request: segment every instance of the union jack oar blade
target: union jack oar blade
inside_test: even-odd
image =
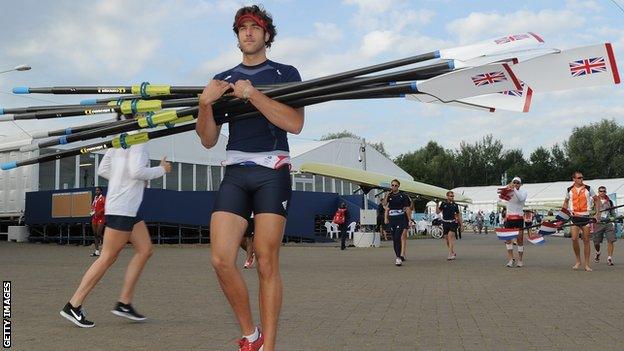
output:
[[[507,64],[492,64],[482,66],[459,70],[444,74],[418,83],[417,86],[418,91],[424,93],[431,95],[443,102],[448,102],[468,97],[495,93],[510,90],[517,90],[521,89],[521,84]]]
[[[612,46],[610,43],[601,44],[571,49],[552,54],[542,56],[513,65],[511,68],[516,75],[536,92],[542,92],[606,85],[619,84],[621,81]]]

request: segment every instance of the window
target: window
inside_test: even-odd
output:
[[[95,168],[95,162],[96,154],[83,154],[79,156],[79,188],[89,187],[93,187],[95,184],[96,169]]]
[[[221,182],[221,166],[210,166],[211,172],[211,190],[215,191],[218,190]]]
[[[324,188],[324,192],[333,192],[332,182],[332,178],[326,177],[324,177],[324,183],[325,187]]]
[[[176,163],[172,162],[171,165],[171,171],[170,173],[166,173],[166,189],[169,190],[173,190],[178,191],[179,189],[178,184],[178,178],[179,172],[178,174],[179,163]]]
[[[181,190],[184,191],[192,191],[193,189],[193,165],[191,164],[185,163],[181,163]]]
[[[76,184],[75,185],[76,171],[76,156],[72,157],[60,158],[60,181],[59,183],[60,189],[70,189],[75,188]]]
[[[314,177],[315,181],[315,191],[318,192],[323,192],[323,181],[324,177],[322,176],[317,175]]]
[[[209,189],[208,186],[208,167],[205,165],[196,165],[196,190],[199,191],[205,191]]]
[[[39,164],[39,190],[55,190],[55,179],[56,171],[55,173],[56,165],[56,160],[52,161],[46,162]],[[40,156],[48,154],[53,154],[55,151],[44,149],[40,151]]]
[[[151,179],[150,182],[150,188],[161,189],[163,189],[163,177],[158,177],[160,178]],[[160,165],[160,161],[156,160],[150,160],[150,167],[156,167]]]

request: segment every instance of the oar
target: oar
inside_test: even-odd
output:
[[[138,100],[124,101],[118,106],[102,106],[98,105],[87,108],[80,106],[70,109],[41,111],[0,117],[0,121],[55,118],[86,115],[106,114],[119,112],[126,114],[141,112],[152,112],[167,108],[194,106],[198,105],[198,98],[187,98],[162,101],[158,100]],[[286,101],[297,98],[311,96],[320,93],[343,90],[364,85],[382,83],[399,80],[411,80],[424,79],[452,70],[448,63],[442,63],[420,68],[414,68],[407,70],[362,78],[352,79],[326,86],[318,87],[300,91],[275,98],[279,101]],[[226,99],[215,104],[214,109],[219,110],[230,109],[237,106],[246,108],[247,104],[238,99]],[[291,86],[292,85],[280,85],[265,91],[269,92]]]
[[[111,148],[127,148],[134,145],[146,142],[148,140],[167,136],[188,131],[195,129],[195,123],[184,124],[180,126],[174,126],[174,125],[188,122],[194,119],[190,116],[184,116],[168,123],[166,129],[159,130],[148,132],[144,132],[133,134],[128,134],[124,133],[110,140],[72,149],[62,151],[52,154],[45,155],[20,161],[12,161],[1,164],[0,169],[5,170],[9,170],[18,167],[51,161],[68,157],[95,152]]]
[[[274,93],[281,94],[298,90],[302,87],[306,88],[338,81],[344,79],[377,72],[435,59],[440,59],[466,61],[476,58],[533,48],[541,46],[544,42],[539,35],[529,32],[491,39],[470,45],[433,51],[423,54],[357,69],[291,85]],[[140,85],[126,86],[58,87],[43,87],[39,88],[27,87],[15,87],[13,93],[18,94],[41,93],[56,94],[136,94],[142,96],[176,94],[200,94],[205,86],[186,86],[152,85],[145,82]]]
[[[97,128],[117,122],[118,121],[115,119],[105,121],[91,124],[83,125],[50,131],[44,132],[35,132],[30,135],[34,139],[40,139],[44,138],[57,136],[70,135],[79,132],[92,129]]]

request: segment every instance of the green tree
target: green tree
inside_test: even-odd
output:
[[[343,130],[343,131],[335,133],[329,133],[322,136],[319,140],[330,140],[342,138],[349,137],[357,139],[362,140],[363,138],[347,130]],[[368,142],[367,140],[366,144],[372,147],[388,158],[390,157],[387,151],[386,151],[384,143],[382,141],[376,142]]]
[[[604,119],[599,122],[591,124],[586,126],[574,128],[573,132],[568,141],[565,145],[570,159],[571,166],[582,171],[587,178],[607,178],[622,177],[624,174],[624,128],[620,126],[613,120],[608,120]]]
[[[530,162],[526,178],[527,178],[526,182],[540,182],[551,181],[555,179],[554,175],[552,173],[552,167],[553,163],[550,151],[545,148],[540,146],[532,152],[529,158]]]

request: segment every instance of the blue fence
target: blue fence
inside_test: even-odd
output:
[[[142,206],[139,211],[139,215],[148,223],[163,223],[188,226],[208,226],[216,194],[212,191],[176,191],[157,189],[146,189]],[[335,193],[328,193],[293,191],[285,233],[287,237],[318,241],[324,239],[324,233],[318,233],[318,225],[314,222],[319,215],[328,216],[333,216],[340,203],[346,202],[348,210],[347,222],[355,221],[359,223],[359,211],[363,204],[363,195],[357,195],[341,196]],[[26,194],[25,222],[29,225],[54,225],[90,223],[90,217],[52,218],[52,195],[56,193],[63,193],[85,191],[94,191],[93,187],[80,189],[30,192]],[[376,208],[375,204],[369,201],[369,208]]]

